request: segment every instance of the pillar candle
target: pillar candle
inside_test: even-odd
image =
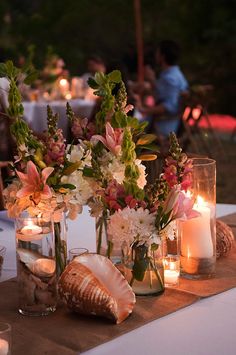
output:
[[[0,338],[0,355],[7,355],[9,350],[9,344],[7,340],[3,339]]]
[[[198,217],[182,222],[181,250],[181,254],[186,257],[201,258],[211,258],[214,254],[213,250],[213,246],[211,232],[210,223],[211,215],[211,211],[209,207],[205,205],[199,200],[194,206],[194,209],[202,214]]]

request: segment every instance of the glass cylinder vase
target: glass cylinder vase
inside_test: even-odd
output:
[[[206,158],[193,158],[192,188],[190,192],[193,197],[195,202],[193,207],[199,214],[199,216],[180,223],[181,229],[181,276],[193,279],[201,279],[214,277],[215,273],[216,257],[216,221],[215,217],[216,203],[216,164],[214,160]]]
[[[124,252],[123,271],[125,277],[131,286],[135,294],[144,296],[147,295],[157,295],[163,293],[165,288],[164,283],[163,251],[162,245],[152,245],[150,246],[145,243],[144,244],[140,244],[136,242],[128,248],[127,252]]]
[[[117,249],[113,247],[113,243],[109,240],[108,227],[109,222],[110,224],[110,220],[108,215],[107,212],[104,212],[103,215],[96,219],[96,248],[97,254],[99,254],[107,257],[116,265],[121,264],[122,262],[122,248]]]
[[[57,275],[60,276],[64,270],[66,266],[68,261],[67,242],[67,229],[66,217],[64,213],[63,213],[59,221],[54,221],[53,225],[55,240],[55,255],[56,265]]]
[[[23,217],[15,219],[16,237],[17,274],[19,298],[19,312],[24,315],[37,316],[46,315],[56,310],[57,296],[57,279],[56,272],[55,249],[55,245],[53,227],[52,221],[46,221],[42,218],[30,217]]]
[[[163,256],[164,271],[164,275],[165,287],[175,287],[179,285],[180,267],[180,239],[179,224],[178,220],[173,220],[162,232]]]

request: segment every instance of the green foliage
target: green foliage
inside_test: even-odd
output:
[[[7,109],[7,113],[10,118],[14,119],[19,118],[23,116],[24,109],[23,108],[21,95],[17,85],[18,81],[24,77],[23,82],[27,84],[31,84],[33,79],[34,81],[37,74],[37,71],[31,71],[30,67],[26,68],[24,72],[18,68],[14,66],[13,61],[9,60],[4,63],[0,63],[0,77],[5,77],[9,82],[10,87],[9,88],[8,98],[9,106]]]
[[[47,121],[48,131],[51,136],[55,134],[57,130],[57,125],[59,118],[59,117],[58,113],[54,114],[50,106],[48,104],[47,107]]]

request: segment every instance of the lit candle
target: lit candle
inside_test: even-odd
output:
[[[7,355],[9,350],[9,345],[8,341],[7,341],[4,339],[0,339],[0,355]]]
[[[27,225],[26,225],[17,231],[16,236],[19,239],[25,241],[31,241],[32,239],[37,240],[41,239],[42,237],[43,229],[37,225],[35,225],[31,220],[27,221]]]
[[[183,222],[182,225],[181,248],[181,255],[186,257],[197,258],[210,258],[214,255],[210,224],[211,215],[211,211],[209,207],[205,204],[203,199],[199,196],[196,203],[194,205],[194,210],[199,211],[201,215],[197,217]]]
[[[164,277],[165,285],[168,286],[173,286],[178,285],[180,272],[180,263],[179,258],[178,256],[175,256],[171,257],[166,257],[164,260]]]
[[[25,226],[21,229],[21,233],[25,235],[36,235],[42,233],[42,228],[38,226],[33,224],[30,224]]]
[[[64,79],[60,79],[59,83],[61,95],[64,96],[69,92],[69,84],[68,80],[63,78]]]
[[[168,285],[177,285],[178,283],[179,278],[179,274],[180,272],[176,270],[171,270],[165,269],[164,272],[164,276],[165,284]]]

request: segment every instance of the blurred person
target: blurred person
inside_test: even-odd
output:
[[[93,55],[95,56],[90,56],[87,60],[87,66],[88,72],[85,73],[81,75],[82,81],[83,79],[83,84],[84,88],[88,88],[88,84],[87,82],[89,78],[94,76],[96,72],[99,72],[106,73],[106,67],[105,63],[101,57]]]
[[[174,41],[166,40],[160,43],[155,53],[155,59],[161,70],[159,77],[156,79],[155,73],[152,68],[147,66],[145,69],[145,74],[146,80],[148,80],[153,89],[155,104],[148,107],[143,104],[140,97],[136,96],[136,106],[146,120],[151,121],[150,125],[150,129],[159,136],[167,137],[171,131],[177,133],[180,123],[181,97],[188,93],[188,83],[182,72],[177,64],[179,57],[179,47]]]

